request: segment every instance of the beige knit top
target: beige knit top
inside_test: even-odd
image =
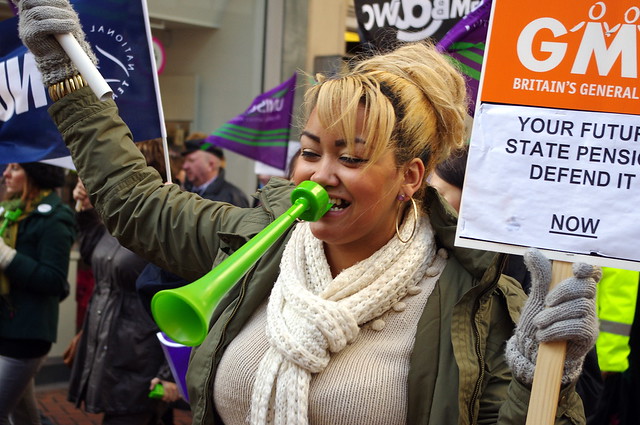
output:
[[[446,260],[438,254],[419,287],[424,289],[417,294],[408,296],[380,318],[363,325],[354,343],[332,356],[326,370],[312,376],[309,397],[309,424],[353,425],[357,424],[376,425],[386,425],[405,424],[407,412],[407,385],[409,366],[409,358],[413,349],[417,324],[433,287],[444,267]],[[251,393],[259,363],[269,346],[265,335],[266,315],[266,301],[252,316],[243,329],[227,348],[218,367],[214,387],[214,403],[218,413],[226,425],[247,425],[250,407]],[[383,324],[382,330],[373,330]]]

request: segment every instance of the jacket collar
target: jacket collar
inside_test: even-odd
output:
[[[40,215],[46,216],[52,214],[55,209],[60,205],[62,201],[55,191],[53,191],[43,198],[37,206],[36,205],[31,214]]]
[[[260,203],[262,210],[268,214],[270,221],[274,220],[288,210],[291,206],[290,194],[295,185],[288,180],[281,178],[273,177],[266,186],[258,190],[256,196]],[[228,232],[218,231],[221,243],[221,249],[229,254],[233,253],[246,243],[250,239],[258,233],[254,230],[249,230],[244,226],[240,226],[233,232]]]
[[[219,192],[222,188],[225,182],[225,172],[224,168],[220,168],[217,175],[213,181],[204,189],[203,194],[215,194]]]
[[[436,242],[438,246],[447,249],[475,279],[481,279],[491,264],[495,261],[496,253],[487,251],[458,247],[454,245],[458,217],[457,213],[438,193],[433,187],[428,186],[426,196],[426,206],[430,220],[436,236]]]

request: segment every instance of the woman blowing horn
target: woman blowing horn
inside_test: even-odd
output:
[[[456,217],[432,188],[426,186],[425,176],[465,139],[465,84],[459,73],[429,44],[413,44],[365,60],[331,78],[322,77],[306,92],[307,120],[301,133],[301,151],[291,182],[275,178],[257,194],[261,207],[246,209],[207,200],[162,183],[161,175],[145,165],[113,101],[99,102],[88,88],[69,89],[64,82],[78,73],[53,40],[52,34],[70,32],[83,39],[77,16],[66,0],[21,0],[20,5],[20,36],[34,54],[46,83],[63,85],[50,112],[69,148],[90,197],[109,229],[124,245],[166,269],[190,279],[199,278],[290,207],[290,191],[303,180],[315,181],[326,189],[334,207],[316,223],[300,222],[287,232],[223,299],[211,319],[208,336],[192,357],[187,378],[195,423],[218,424],[426,424],[525,423],[538,341],[565,339],[568,345],[557,424],[584,423],[582,405],[573,388],[584,357],[595,338],[594,281],[591,267],[584,265],[547,295],[550,263],[534,250],[527,255],[535,280],[535,293],[519,315],[525,296],[515,282],[500,275],[500,255],[453,246]],[[567,313],[566,303],[580,306],[579,318]]]

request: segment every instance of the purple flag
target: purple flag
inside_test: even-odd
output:
[[[492,0],[485,0],[482,4],[452,27],[438,43],[440,49],[447,52],[451,58],[466,77],[467,81],[467,88],[470,100],[468,113],[473,117],[474,114],[482,66],[490,16]]]
[[[213,144],[283,170],[286,168],[288,142],[294,99],[296,80],[296,73],[291,78],[280,85],[256,97],[248,109],[243,113],[232,119],[208,136],[207,141]]]

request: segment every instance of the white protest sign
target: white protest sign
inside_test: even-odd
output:
[[[551,259],[639,270],[640,213],[635,210],[640,203],[640,83],[639,77],[640,7],[633,0],[620,0],[563,2],[543,0],[535,8],[525,10],[516,2],[495,0],[480,90],[480,100],[473,125],[456,245],[504,252],[521,253],[528,247],[539,247]]]

